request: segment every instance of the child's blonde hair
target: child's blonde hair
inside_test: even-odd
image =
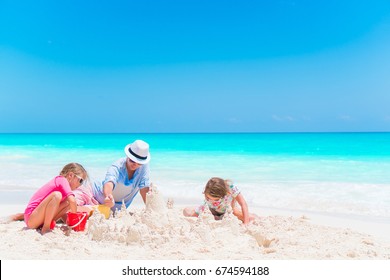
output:
[[[228,189],[231,183],[229,180],[225,180],[221,178],[217,177],[212,177],[207,183],[205,187],[204,193],[213,197],[216,197],[221,198],[227,195],[228,193]]]
[[[77,175],[87,178],[87,172],[81,164],[77,163],[70,163],[66,165],[65,165],[62,170],[61,169],[60,175],[65,177],[65,176],[71,172],[72,172]]]

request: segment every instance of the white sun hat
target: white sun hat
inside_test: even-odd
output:
[[[133,161],[140,164],[145,164],[149,162],[150,161],[149,144],[141,140],[137,140],[132,143],[127,145],[124,150],[127,157],[131,159]]]

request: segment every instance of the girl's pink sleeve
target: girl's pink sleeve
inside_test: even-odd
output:
[[[69,183],[66,178],[62,176],[58,176],[55,181],[55,183],[58,189],[62,194],[63,200],[69,196],[71,195],[75,196],[74,195],[69,184]]]

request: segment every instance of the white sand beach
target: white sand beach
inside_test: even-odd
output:
[[[261,217],[247,227],[243,226],[240,221],[230,214],[220,221],[215,221],[210,212],[197,218],[187,218],[182,215],[183,206],[168,204],[157,191],[149,195],[146,207],[140,205],[118,212],[116,216],[106,220],[100,213],[96,212],[88,219],[86,230],[78,232],[67,229],[66,225],[58,224],[53,232],[43,236],[35,230],[26,229],[24,222],[9,222],[3,217],[0,226],[0,258],[4,260],[61,260],[70,259],[97,260],[101,259],[116,260],[130,259],[135,260],[234,260],[372,260],[390,260],[390,254],[389,225],[366,221],[353,221],[340,218],[324,217],[316,215],[282,212],[270,209],[250,209]],[[1,205],[1,214],[14,213],[18,206],[9,207]]]

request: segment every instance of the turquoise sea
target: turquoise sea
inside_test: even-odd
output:
[[[250,207],[263,207],[286,210],[314,212],[323,214],[349,216],[374,219],[390,223],[390,133],[245,133],[243,134],[0,134],[0,203],[25,204],[34,191],[58,173],[67,162],[78,162],[84,165],[88,171],[92,180],[102,179],[108,166],[117,159],[124,156],[124,146],[137,139],[142,139],[148,142],[151,148],[151,178],[166,198],[171,197],[178,204],[197,203],[202,200],[202,190],[209,177],[218,176],[233,180],[241,189]]]

